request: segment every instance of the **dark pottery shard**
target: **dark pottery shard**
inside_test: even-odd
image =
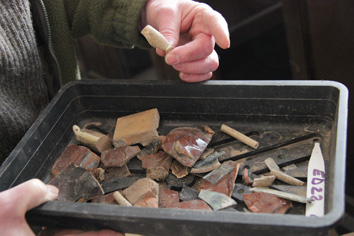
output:
[[[107,193],[122,189],[126,188],[130,186],[140,179],[146,177],[144,176],[136,176],[132,177],[120,177],[102,182],[102,186],[103,190]]]
[[[248,193],[243,195],[245,203],[247,207],[251,212],[258,213],[268,213],[281,214],[285,214],[291,206],[291,202],[278,197],[272,194],[264,193],[258,193],[254,192],[252,193]]]
[[[189,169],[188,167],[181,164],[176,160],[174,160],[171,165],[171,169],[172,173],[173,174],[178,178],[182,178],[188,175],[189,173],[188,169]]]
[[[247,193],[251,193],[250,188],[251,187],[245,186],[246,185],[240,183],[236,183],[232,194],[232,198],[233,198],[240,203],[244,203],[244,200],[243,195]]]
[[[112,149],[105,151],[101,154],[101,160],[103,164],[106,168],[109,167],[121,167],[126,164],[129,160],[136,156],[141,151],[139,147],[137,146],[123,146],[125,147],[120,147]]]
[[[230,172],[220,180],[217,183],[213,184],[206,180],[204,180],[204,181],[199,188],[198,192],[199,192],[203,189],[212,191],[222,193],[230,197],[231,197],[233,190],[234,190],[235,182],[239,168],[239,164],[237,162],[233,161],[226,161],[235,166],[231,172]],[[225,163],[226,162],[222,163],[225,164]]]
[[[213,162],[217,159],[218,159],[224,155],[226,153],[222,151],[223,152],[215,152],[212,154],[208,156],[204,159],[196,162],[193,166],[193,168],[199,168],[203,166],[207,165]]]
[[[206,180],[212,184],[216,184],[218,182],[233,170],[235,169],[235,165],[234,162],[230,161],[226,161],[228,162],[225,162],[219,167],[203,177],[204,180]]]
[[[183,187],[179,195],[179,199],[182,201],[186,201],[193,200],[198,198],[198,192],[194,189],[190,187],[186,186],[183,186]]]
[[[186,185],[192,187],[195,182],[196,178],[195,176],[190,174],[183,178],[178,178],[174,175],[171,172],[165,181],[170,185],[173,190],[180,191],[184,185]]]
[[[65,148],[65,149],[60,156],[56,161],[53,166],[51,172],[53,176],[55,176],[60,173],[63,169],[73,163],[75,165],[90,170],[94,170],[98,166],[100,162],[100,158],[88,148],[83,146],[79,146],[74,144],[72,144]]]
[[[162,149],[169,154],[183,165],[190,167],[192,167],[202,154],[211,140],[213,134],[210,128],[206,127],[202,130],[198,128],[190,127],[182,127],[180,128],[176,128],[170,131],[162,145]]]
[[[136,159],[135,157],[131,159],[127,164],[127,166],[129,170],[131,173],[144,174],[146,173],[146,168],[145,170],[142,166],[142,161],[137,158]]]
[[[127,177],[131,174],[126,164],[121,167],[116,167],[106,168],[105,179],[106,181],[121,177]]]
[[[113,193],[109,193],[109,194],[99,196],[96,198],[92,199],[91,203],[107,204],[114,204],[116,205],[117,203],[113,196]]]
[[[171,190],[167,188],[160,188],[159,193],[159,207],[163,208],[167,208],[171,205],[174,204],[179,203],[179,199],[178,192],[173,190]]]
[[[142,149],[140,153],[137,156],[138,159],[142,161],[145,157],[145,156],[153,154],[157,152],[160,145],[160,139],[155,141],[154,141]]]
[[[72,164],[64,169],[55,177],[48,183],[55,186],[59,188],[59,194],[56,200],[63,201],[77,201],[82,198],[82,201],[86,201],[98,196],[104,194],[104,192],[101,186],[93,175],[89,171],[85,169],[80,167],[76,167]]]
[[[212,210],[208,204],[201,200],[195,199],[197,200],[193,200],[181,202],[174,204],[173,204],[168,207],[172,208],[189,209],[202,210],[206,210],[210,211]]]
[[[210,205],[213,210],[220,210],[228,207],[233,206],[237,204],[233,199],[229,197],[224,194],[216,192],[205,190],[201,190],[198,196],[199,198],[203,200]]]

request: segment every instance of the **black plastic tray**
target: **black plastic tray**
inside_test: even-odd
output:
[[[118,117],[157,107],[161,118],[159,132],[163,133],[175,127],[205,124],[215,128],[224,123],[245,132],[256,130],[262,132],[275,131],[281,134],[290,134],[289,139],[313,133],[321,135],[321,145],[326,165],[326,215],[320,218],[310,218],[303,215],[290,214],[284,215],[260,214],[250,214],[233,211],[207,212],[195,210],[142,208],[86,203],[48,202],[28,213],[27,218],[32,226],[51,226],[71,228],[94,229],[110,228],[118,231],[150,235],[274,235],[325,235],[341,218],[344,213],[344,200],[347,117],[347,106],[348,92],[345,86],[337,82],[325,81],[210,81],[198,84],[186,84],[181,82],[108,80],[100,81],[95,80],[75,82],[63,87],[36,121],[0,169],[0,190],[4,190],[35,177],[47,182],[50,178],[50,170],[55,161],[68,144],[74,141],[72,125],[90,121],[106,121],[108,125],[113,124]]]

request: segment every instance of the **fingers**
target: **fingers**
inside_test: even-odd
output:
[[[17,210],[17,213],[24,215],[26,211],[35,207],[47,201],[56,199],[58,193],[58,189],[53,186],[44,184],[43,182],[38,179],[32,179],[25,182],[11,189],[7,190],[2,193],[2,198],[7,200],[6,201],[10,204]]]
[[[206,74],[188,74],[181,72],[180,72],[179,76],[181,80],[186,81],[184,82],[194,83],[201,82],[207,80],[209,80],[212,76],[212,72],[210,72]]]

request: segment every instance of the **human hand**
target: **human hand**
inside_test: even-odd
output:
[[[27,223],[25,217],[27,211],[47,201],[56,200],[58,193],[58,189],[51,185],[47,185],[38,179],[32,179],[6,191],[0,192],[0,223],[1,235],[10,235],[33,236],[35,235]],[[104,230],[96,232],[86,232],[75,230],[65,230],[63,231],[57,232],[56,236],[72,235],[91,236],[109,236],[114,235],[119,236],[123,236],[123,234],[108,230]]]
[[[215,11],[208,5],[190,0],[149,0],[146,5],[146,9],[142,16],[142,22],[143,26],[149,24],[160,32],[175,48],[166,55],[164,51],[156,49],[156,53],[161,56],[165,56],[166,63],[173,66],[173,68],[180,72],[179,75],[181,79],[187,82],[198,82],[210,79],[213,71],[217,69],[219,65],[219,57],[214,49],[215,43],[221,48],[226,49],[230,47],[230,43],[228,27],[226,20],[219,13]]]

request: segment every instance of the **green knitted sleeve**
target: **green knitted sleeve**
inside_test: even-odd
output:
[[[141,12],[148,0],[75,0],[65,0],[65,6],[73,37],[80,37],[89,34],[93,36],[97,42],[105,45],[130,48],[134,46],[142,48],[150,48],[146,41],[140,33],[138,25],[139,27]]]

